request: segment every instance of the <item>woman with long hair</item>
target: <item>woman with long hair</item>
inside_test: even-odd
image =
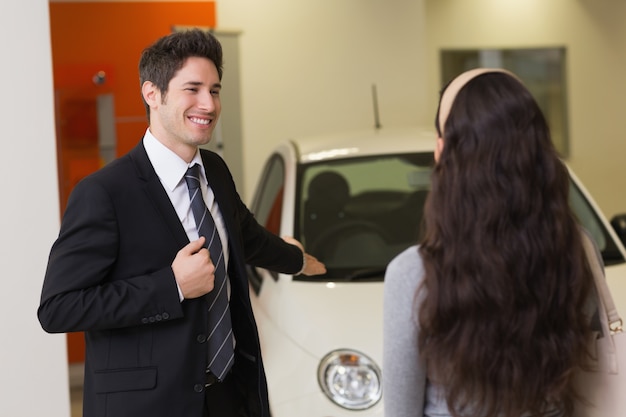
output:
[[[436,119],[437,140],[431,190],[425,208],[425,236],[420,245],[409,248],[390,263],[385,277],[384,320],[384,371],[385,417],[431,416],[478,417],[570,416],[578,395],[574,386],[574,370],[587,360],[590,331],[589,299],[594,286],[582,244],[581,230],[568,203],[569,175],[552,144],[547,123],[535,100],[517,77],[506,70],[481,68],[468,71],[455,78],[442,92]]]

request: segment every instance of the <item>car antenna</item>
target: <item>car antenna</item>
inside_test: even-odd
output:
[[[380,122],[378,106],[377,91],[377,89],[376,84],[372,84],[372,90],[373,106],[374,110],[375,126],[376,129],[380,129],[382,127]]]

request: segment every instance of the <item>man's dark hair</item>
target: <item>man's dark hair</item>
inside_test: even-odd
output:
[[[139,64],[140,87],[147,81],[152,82],[160,91],[164,100],[166,96],[170,80],[174,77],[177,71],[181,69],[188,57],[196,57],[207,58],[215,64],[220,81],[223,73],[222,62],[222,47],[218,40],[210,32],[197,29],[193,29],[185,31],[172,33],[159,39],[151,45],[143,50]],[[142,95],[148,118],[149,120],[150,110]]]

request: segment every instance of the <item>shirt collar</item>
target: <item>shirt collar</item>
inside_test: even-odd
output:
[[[188,168],[197,163],[203,168],[201,170],[204,174],[204,169],[199,151],[198,150],[189,164],[155,138],[148,128],[143,138],[143,142],[147,155],[163,185],[171,191],[181,182]],[[206,178],[203,174],[201,181],[206,184]]]

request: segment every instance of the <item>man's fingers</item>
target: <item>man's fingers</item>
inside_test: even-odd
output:
[[[184,252],[190,255],[196,253],[203,248],[206,238],[202,236],[199,239],[192,241],[183,248]]]
[[[308,276],[325,274],[327,271],[325,265],[316,258],[312,256],[305,252],[306,263],[305,268],[302,272],[303,274]]]

